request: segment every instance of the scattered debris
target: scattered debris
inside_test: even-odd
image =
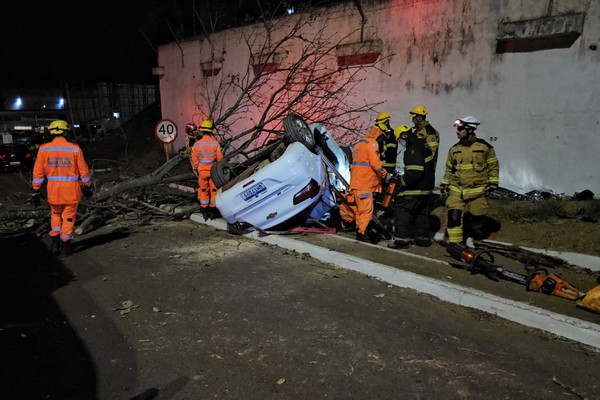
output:
[[[115,308],[113,308],[113,311],[119,311],[120,316],[124,316],[129,313],[132,309],[133,308],[138,308],[139,306],[134,304],[132,300],[126,300],[122,302],[121,307]]]

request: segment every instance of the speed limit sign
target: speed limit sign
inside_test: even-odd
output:
[[[174,122],[168,119],[163,119],[158,122],[155,127],[155,134],[158,139],[164,144],[168,144],[174,141],[177,136],[177,128]]]

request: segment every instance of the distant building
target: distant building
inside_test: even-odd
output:
[[[62,88],[4,88],[0,90],[0,132],[8,132],[25,129],[37,131],[46,126],[54,119],[64,119],[73,125],[75,129],[87,133],[89,127],[93,127],[95,133],[102,133],[107,130],[117,127],[147,107],[159,101],[159,95],[158,86],[153,84],[109,83],[78,83],[76,84],[67,84]]]

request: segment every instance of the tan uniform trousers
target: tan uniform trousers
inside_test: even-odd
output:
[[[446,206],[448,210],[461,210],[464,219],[464,213],[468,211],[474,216],[482,216],[486,215],[489,208],[489,203],[486,196],[482,196],[470,199],[462,199],[460,194],[451,191],[446,201]],[[463,242],[463,224],[462,219],[460,225],[452,228],[447,228],[448,236],[448,241],[455,243]]]

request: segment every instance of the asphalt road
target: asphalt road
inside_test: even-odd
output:
[[[5,399],[322,399],[600,399],[600,385],[597,368],[600,354],[593,349],[469,309],[441,302],[430,296],[395,287],[362,275],[326,265],[306,255],[292,252],[187,221],[126,228],[112,225],[78,238],[75,255],[62,261],[49,254],[46,239],[24,236],[0,238],[0,355],[0,392]],[[426,260],[413,259],[414,268],[428,268]]]

